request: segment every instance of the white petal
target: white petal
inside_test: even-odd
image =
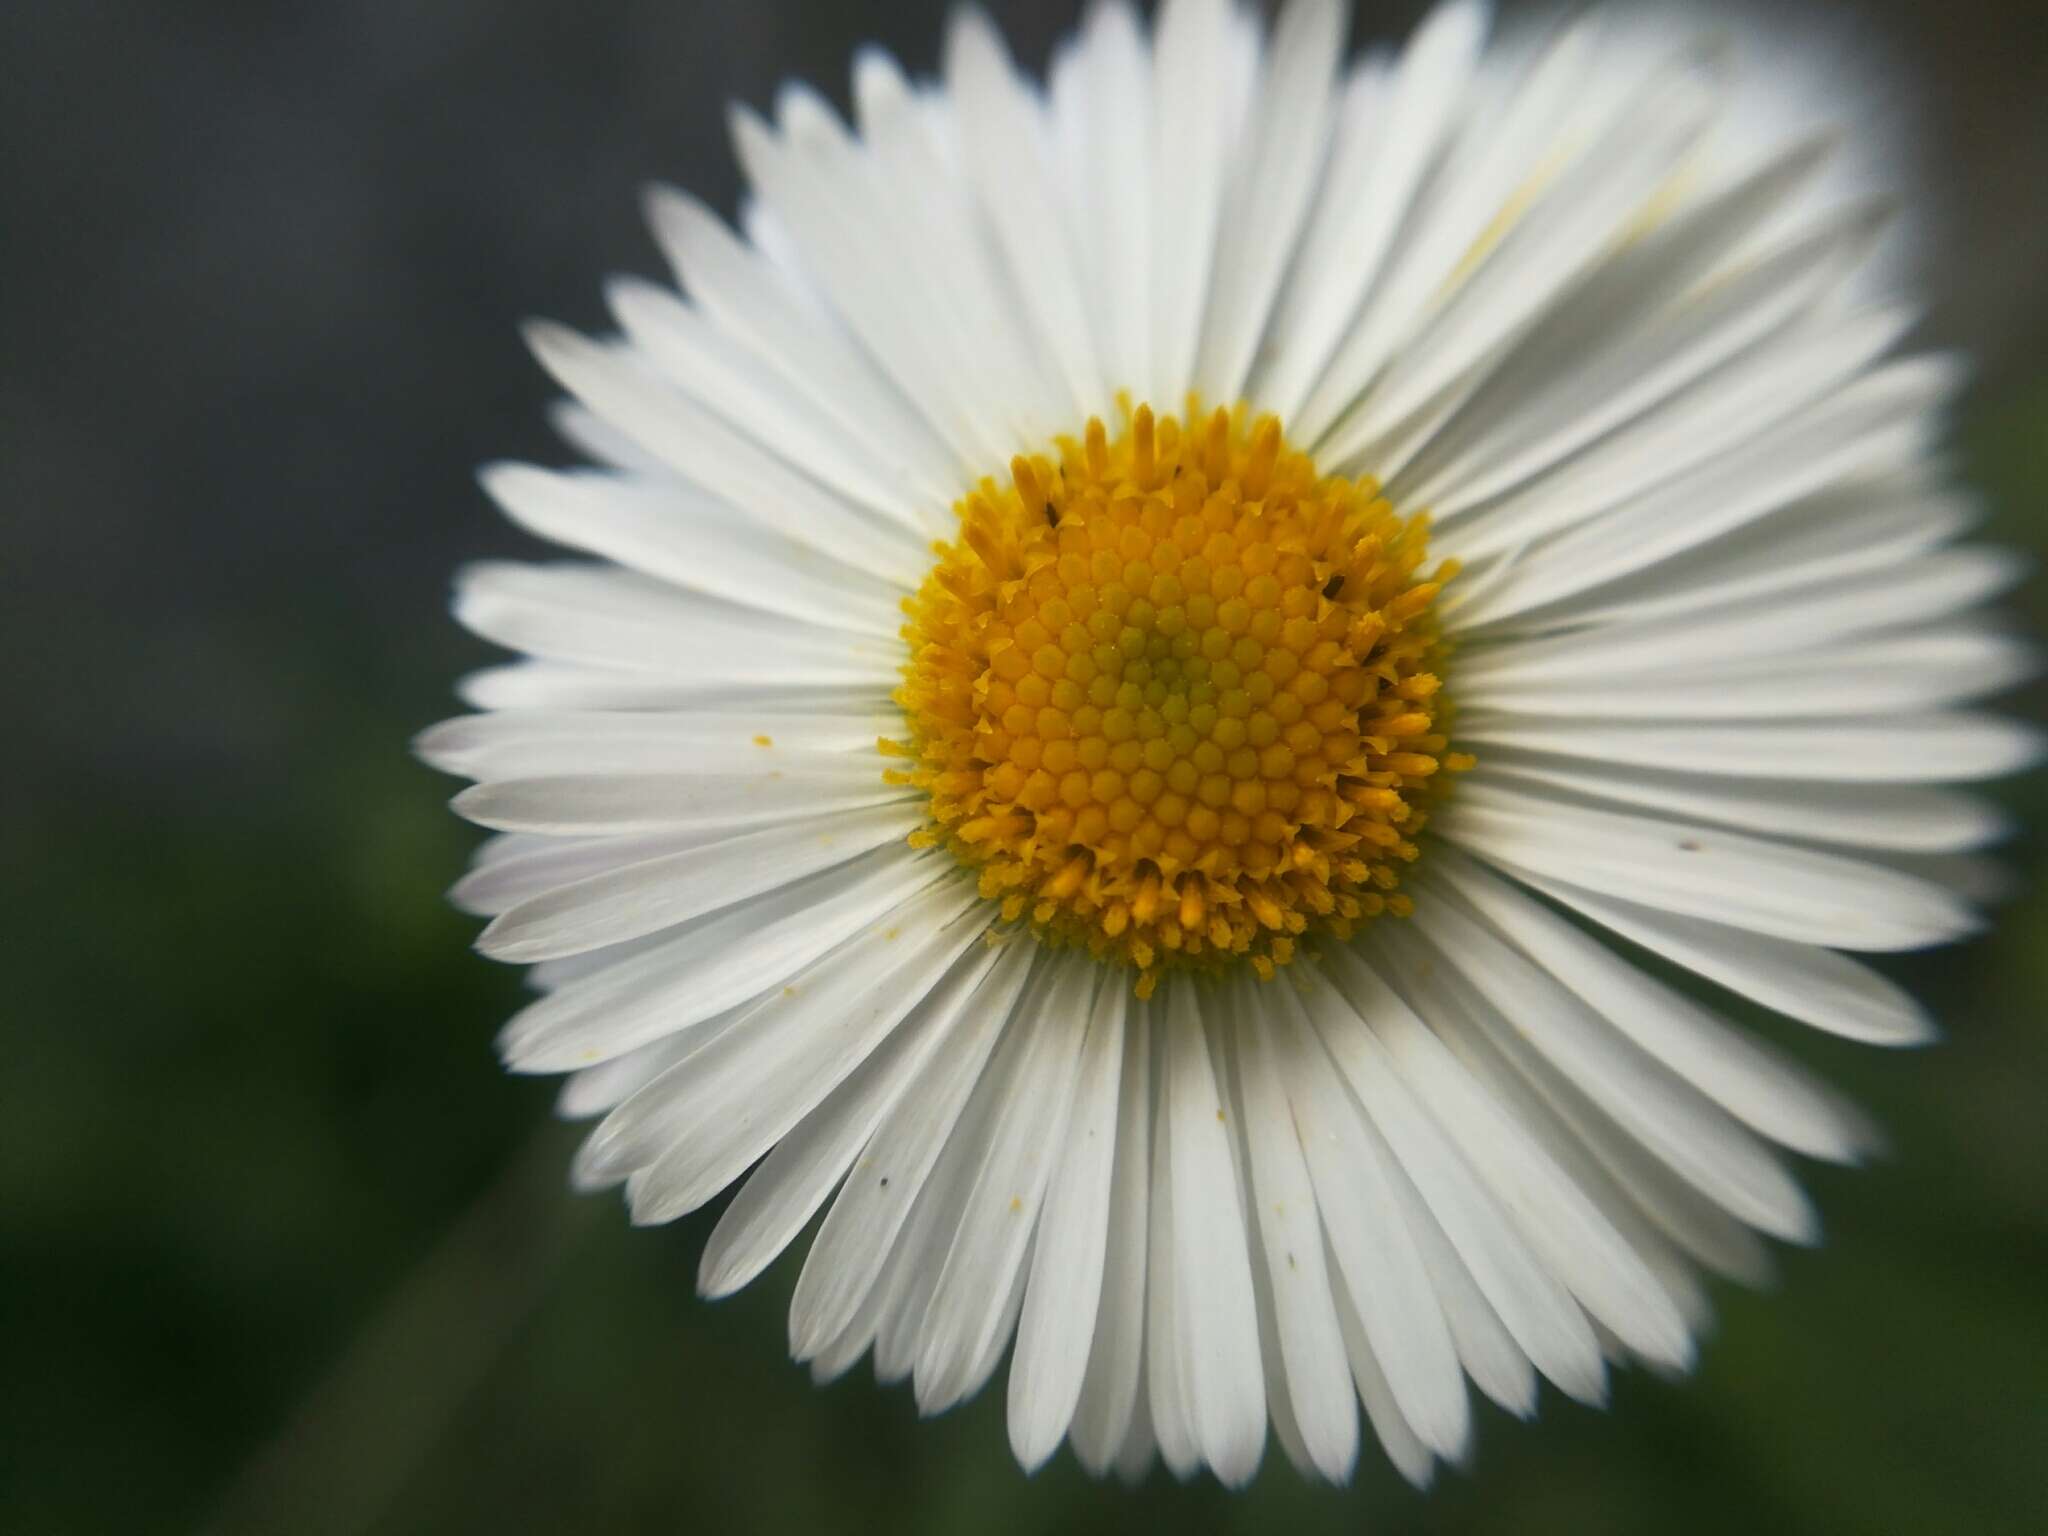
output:
[[[1185,1481],[1200,1467],[1200,1452],[1188,1383],[1183,1331],[1178,1320],[1180,1260],[1174,1233],[1175,1195],[1169,1056],[1175,1025],[1165,1014],[1163,998],[1146,1004],[1146,1011],[1156,1018],[1151,1076],[1154,1093],[1146,1280],[1145,1343],[1146,1397],[1151,1430],[1162,1458],[1176,1478]]]
[[[1227,402],[1238,400],[1322,167],[1328,137],[1336,71],[1345,38],[1345,8],[1335,0],[1292,0],[1276,22],[1245,148],[1219,229],[1214,273],[1194,385],[1208,401]]]
[[[1729,778],[1599,766],[1582,760],[1565,761],[1525,756],[1510,748],[1486,752],[1487,777],[1537,794],[1615,802],[1789,839],[1905,852],[1944,852],[1980,846],[2003,835],[2007,825],[1997,809],[1969,795],[1937,788]]]
[[[1712,1255],[1711,1264],[1735,1271],[1749,1283],[1763,1283],[1762,1244],[1750,1230],[1696,1194],[1624,1134],[1565,1079],[1525,1050],[1511,1063],[1499,1045],[1513,1031],[1462,973],[1439,966],[1428,947],[1405,927],[1385,936],[1379,952],[1399,956],[1394,967],[1414,996],[1427,1001],[1432,1028],[1452,1048],[1481,1091],[1505,1111],[1640,1260],[1669,1304],[1695,1335],[1711,1323],[1711,1303],[1687,1253]],[[1690,1361],[1665,1359],[1662,1368],[1685,1369]],[[1751,1257],[1761,1260],[1753,1273],[1744,1265]]]
[[[888,705],[892,685],[877,675],[864,684],[822,684],[797,681],[682,679],[551,661],[527,660],[474,672],[462,680],[457,691],[465,704],[483,711],[695,711],[724,704],[738,708],[753,704],[772,714],[802,711],[832,712]]]
[[[892,689],[900,662],[900,643],[809,626],[699,597],[623,570],[572,564],[541,566],[492,563],[469,567],[460,576],[455,605],[458,620],[486,639],[550,660],[637,673],[666,688],[658,700],[789,688],[874,693]],[[606,707],[602,701],[524,700],[540,707]]]
[[[629,1186],[635,1222],[670,1221],[711,1199],[763,1154],[864,1060],[986,928],[987,918],[970,886],[946,881],[891,915],[892,929],[863,932],[798,975],[793,988],[755,1002],[737,1027],[616,1109],[593,1133],[589,1162],[637,1169]]]
[[[468,717],[437,728],[418,744],[436,765],[486,783],[507,783],[547,777],[594,777],[794,771],[800,774],[827,767],[842,769],[850,778],[879,778],[890,766],[876,748],[881,731],[847,740],[848,718],[820,714],[788,718],[780,737],[761,730],[770,715],[743,722],[745,731],[718,724],[721,713],[569,712],[513,711]]]
[[[1226,0],[1165,0],[1155,24],[1152,138],[1155,156],[1150,179],[1150,332],[1154,371],[1144,398],[1176,403],[1193,383],[1202,316],[1206,305],[1230,148],[1227,121],[1218,104],[1227,98],[1232,49],[1231,8]],[[1165,1448],[1165,1430],[1154,1417]]]
[[[1899,471],[1842,481],[1753,522],[1664,567],[1626,579],[1573,605],[1574,618],[1583,622],[1664,618],[1771,593],[1791,602],[1798,590],[1871,570],[1904,568],[1918,554],[1951,541],[1979,519],[1973,500],[1941,484],[1941,471],[1925,461]]]
[[[1516,579],[1490,590],[1486,604],[1458,614],[1461,631],[1503,621],[1562,602],[1678,557],[1772,511],[1818,492],[1837,480],[1888,470],[1909,461],[1926,446],[1947,381],[1942,373],[1906,363],[1873,372],[1798,415],[1751,438],[1740,450],[1561,533],[1521,561]]]
[[[969,1097],[914,1203],[878,1285],[885,1293],[875,1345],[877,1379],[888,1383],[910,1377],[933,1319],[932,1301],[954,1238],[961,1225],[979,1173],[998,1134],[999,1122],[1017,1087],[1019,1071],[1033,1045],[1031,1024],[1061,968],[1041,961],[1011,1015],[1011,1021]]]
[[[1825,145],[1809,142],[1792,147],[1723,194],[1676,214],[1669,223],[1621,249],[1502,363],[1388,489],[1403,505],[1427,505],[1446,518],[1503,494],[1590,444],[1774,331],[1813,300],[1868,243],[1869,219],[1840,220],[1737,273],[1720,274],[1699,293],[1685,293],[1766,213],[1812,170]]]
[[[448,892],[452,903],[472,915],[493,916],[545,892],[642,859],[661,856],[718,840],[717,831],[703,830],[641,837],[613,838],[550,838],[527,834],[494,834],[494,839],[517,840],[516,850],[477,864]]]
[[[1040,145],[1041,126],[1034,94],[1016,76],[999,33],[982,11],[958,11],[947,38],[946,74],[949,93],[959,119],[968,177],[981,190],[981,207],[1003,250],[1007,271],[1070,394],[1077,422],[1107,409],[1111,397],[1097,361],[1085,299]]]
[[[965,1025],[950,1032],[920,1082],[917,1095],[891,1109],[861,1157],[862,1177],[848,1180],[833,1203],[808,1254],[790,1306],[790,1346],[796,1359],[810,1359],[848,1328],[880,1274],[908,1214],[953,1130],[1028,978],[1034,956],[1032,946],[1012,944],[1000,949],[997,963],[966,1004]]]
[[[574,756],[575,745],[590,742],[597,754],[610,742],[615,750],[648,754],[632,760],[650,764],[708,753],[730,759],[747,757],[744,747],[763,760],[777,749],[802,753],[867,750],[904,723],[901,711],[886,706],[880,709],[806,712],[694,710],[658,713],[589,711],[504,711],[455,718],[431,728],[414,740],[415,752],[437,769],[477,780],[525,777],[537,773],[568,771],[591,755]]]
[[[1793,325],[1682,390],[1572,458],[1470,514],[1447,522],[1431,541],[1439,551],[1470,561],[1505,551],[1584,522],[1668,482],[1678,481],[1727,454],[1743,459],[1752,440],[1803,407],[1829,396],[1896,344],[1916,316],[1895,308],[1820,317]],[[1912,366],[1923,371],[1941,365],[1917,358]]]
[[[898,476],[872,455],[865,433],[848,430],[756,357],[749,347],[672,293],[635,277],[616,277],[606,284],[607,303],[638,355],[666,381],[769,453],[776,455],[877,518],[921,535],[926,522],[905,495]]]
[[[801,248],[803,260],[846,323],[963,465],[1007,463],[1003,434],[973,410],[971,398],[932,341],[918,308],[920,276],[901,262],[876,230],[878,193],[872,169],[832,126],[815,122],[803,137],[776,138],[754,115],[738,109],[731,116],[737,156],[755,190]]]
[[[2040,670],[2036,647],[2018,637],[1996,633],[1967,618],[1940,626],[1774,655],[1699,664],[1713,652],[1695,652],[1691,670],[1545,680],[1527,673],[1509,680],[1482,680],[1459,686],[1459,703],[1487,721],[1498,715],[1564,717],[1572,720],[1702,722],[1750,720],[1808,721],[1942,708],[2005,690]]]
[[[1607,722],[1561,727],[1551,722],[1502,716],[1458,719],[1459,739],[1482,749],[1488,742],[1529,752],[1588,757],[1604,763],[1683,773],[1862,784],[1958,781],[1996,777],[2022,769],[2040,758],[2041,734],[2023,723],[1993,716],[1951,712],[1871,718],[1718,723]]]
[[[1973,930],[1979,921],[1966,905],[1933,884],[1859,861],[1682,822],[1604,812],[1516,793],[1503,784],[1467,783],[1436,825],[1442,833],[1488,862],[1541,877],[1566,879],[1591,889],[1662,909],[1724,922],[1781,938],[1848,949],[1904,949],[1949,941]]]
[[[1258,1001],[1244,999],[1242,982],[1236,989],[1236,1053],[1255,1210],[1292,1415],[1305,1450],[1316,1471],[1333,1483],[1348,1482],[1358,1451],[1357,1407],[1325,1262],[1321,1220],[1281,1074],[1276,1044]]]
[[[1478,254],[1475,268],[1392,358],[1364,408],[1339,423],[1325,450],[1334,463],[1390,425],[1407,420],[1471,370],[1499,356],[1621,241],[1649,203],[1679,170],[1719,106],[1721,88],[1711,59],[1682,56],[1643,79],[1632,102],[1598,130],[1602,145],[1536,188],[1525,210],[1510,218],[1491,249]]]
[[[1808,1155],[1852,1162],[1873,1148],[1877,1133],[1865,1118],[1790,1057],[1737,1030],[1609,950],[1582,931],[1448,848],[1435,855],[1434,869],[1531,956],[1645,1050],[1761,1134]]]
[[[685,483],[594,472],[562,473],[502,462],[482,469],[479,480],[512,521],[547,539],[605,557],[691,591],[805,623],[891,638],[901,629],[900,589],[865,575],[757,523],[739,518]]]
[[[1428,1488],[1434,1479],[1435,1453],[1416,1433],[1403,1414],[1371,1345],[1348,1290],[1342,1287],[1336,1289],[1335,1302],[1352,1377],[1371,1424],[1391,1462],[1406,1480],[1418,1488]],[[1333,1253],[1329,1262],[1337,1263]]]
[[[1518,1068],[1530,1051],[1538,1054],[1633,1139],[1705,1195],[1746,1223],[1789,1241],[1812,1242],[1817,1235],[1817,1218],[1801,1190],[1776,1158],[1722,1110],[1601,1021],[1545,971],[1512,949],[1447,898],[1419,903],[1413,929],[1431,943],[1444,963],[1462,974],[1493,1007],[1477,1016],[1500,1054]]]
[[[1281,1034],[1289,1097],[1325,1228],[1343,1281],[1405,1419],[1437,1455],[1454,1460],[1463,1455],[1470,1432],[1469,1408],[1455,1346],[1392,1186],[1401,1177],[1375,1128],[1349,1094],[1293,999],[1283,993],[1268,1021]]]
[[[750,1282],[795,1238],[870,1141],[878,1125],[907,1092],[915,1090],[955,1033],[973,1028],[968,1016],[972,999],[996,961],[997,951],[984,946],[970,949],[889,1037],[769,1154],[729,1204],[705,1246],[699,1269],[699,1291],[708,1298],[728,1295]],[[878,1177],[865,1165],[854,1169],[851,1178]]]
[[[1075,177],[1082,205],[1078,220],[1085,285],[1109,383],[1117,388],[1148,389],[1156,376],[1152,365],[1150,228],[1153,167],[1151,136],[1151,60],[1137,18],[1125,0],[1107,0],[1091,8],[1084,20],[1079,72],[1087,151]]]
[[[859,859],[697,920],[668,934],[634,942],[646,948],[585,976],[564,982],[506,1023],[497,1045],[509,1068],[523,1072],[561,1071],[592,1064],[715,1017],[789,981],[795,973],[871,923],[886,932],[889,914],[928,885],[953,872],[950,859],[887,845]]]
[[[1560,1281],[1537,1260],[1463,1157],[1407,1087],[1381,1039],[1364,1023],[1347,992],[1363,1007],[1392,1000],[1384,985],[1359,974],[1364,962],[1344,946],[1330,946],[1322,963],[1328,975],[1302,995],[1304,1004],[1321,1039],[1487,1302],[1534,1365],[1573,1397],[1596,1404],[1606,1400],[1606,1382],[1598,1348],[1582,1313]]]
[[[1071,1121],[1044,1202],[1019,1323],[1008,1388],[1008,1426],[1013,1453],[1028,1472],[1050,1458],[1076,1416],[1102,1304],[1112,1212],[1112,1183],[1118,1136],[1118,1105],[1125,1051],[1125,1021],[1129,992],[1120,975],[1112,975],[1097,989],[1077,1077]]]
[[[1408,213],[1399,219],[1400,239],[1362,309],[1291,425],[1297,441],[1319,442],[1381,371],[1398,348],[1455,289],[1461,269],[1492,227],[1509,213],[1537,167],[1581,132],[1570,106],[1591,64],[1588,26],[1567,27],[1506,96],[1475,91],[1456,120],[1459,138],[1448,151],[1432,157],[1429,176]]]
[[[1869,968],[1833,951],[1609,897],[1560,881],[1534,879],[1530,884],[1625,938],[1744,997],[1819,1028],[1870,1044],[1896,1046],[1925,1044],[1936,1036],[1934,1025],[1922,1008],[1904,991]]]
[[[1452,126],[1484,40],[1488,8],[1475,0],[1458,0],[1436,8],[1417,30],[1390,74],[1364,65],[1347,86],[1328,175],[1307,229],[1290,283],[1283,290],[1269,336],[1270,358],[1254,376],[1253,397],[1282,416],[1290,426],[1351,315],[1376,277],[1443,134]]]
[[[1202,1457],[1226,1487],[1242,1486],[1256,1470],[1263,1450],[1267,1417],[1245,1215],[1240,1203],[1224,1103],[1204,1035],[1194,984],[1183,976],[1166,980],[1167,1079],[1162,1089],[1172,1148],[1174,1243],[1171,1260],[1176,1291],[1175,1313],[1187,1375],[1184,1384]]]
[[[838,865],[881,845],[906,838],[925,818],[913,803],[787,823],[681,851],[621,865],[535,897],[497,916],[476,942],[492,958],[517,962],[540,960],[620,942],[670,927]]]
[[[1536,1369],[1484,1296],[1411,1181],[1396,1180],[1395,1194],[1442,1310],[1461,1366],[1481,1392],[1509,1413],[1525,1419],[1535,1414],[1539,1389]]]
[[[1151,1469],[1158,1447],[1147,1398],[1141,1393],[1134,1403],[1128,1428],[1115,1456],[1114,1465],[1118,1477],[1128,1486],[1136,1487]]]
[[[873,162],[866,206],[848,206],[845,217],[874,221],[894,267],[888,278],[897,284],[928,355],[964,395],[960,407],[978,418],[986,464],[1008,464],[1006,448],[1024,438],[1041,440],[1065,420],[1066,409],[1042,348],[1020,311],[974,197],[974,186],[957,163],[958,129],[955,104],[943,96],[917,96],[892,59],[870,47],[855,59],[854,92],[865,147]],[[785,110],[785,126],[812,151],[820,150],[819,135],[803,135]],[[859,164],[850,164],[848,185],[858,186]]]
[[[1694,1351],[1688,1325],[1639,1254],[1592,1201],[1557,1165],[1509,1110],[1490,1095],[1445,1044],[1368,966],[1347,968],[1340,978],[1360,1014],[1383,1042],[1407,1084],[1493,1192],[1533,1253],[1564,1283],[1592,1319],[1606,1325],[1644,1355],[1682,1368],[1690,1365]],[[1405,965],[1399,972],[1404,988],[1414,988],[1411,1000],[1433,1008],[1436,1002]]]
[[[474,785],[451,801],[458,813],[482,826],[566,836],[620,836],[710,824],[737,831],[835,812],[852,812],[915,796],[914,788],[884,783],[872,763],[850,754],[797,754],[779,754],[779,765],[744,769],[716,764],[704,772],[560,774]]]
[[[543,365],[566,388],[708,494],[745,511],[796,542],[810,545],[848,566],[903,588],[913,587],[923,572],[919,541],[900,524],[873,519],[678,393],[591,340],[552,324],[536,323],[527,330],[529,344]]]
[[[1005,1339],[996,1335],[1035,1226],[1073,1105],[1073,1088],[1101,967],[1085,956],[1070,953],[1057,962],[1055,976],[1023,1025],[1024,1045],[1008,1081],[1001,1086],[986,1148],[942,1262],[921,1334],[914,1371],[920,1411],[931,1415],[955,1405],[968,1392],[973,1368]]]
[[[647,1044],[618,1057],[567,1075],[556,1103],[556,1113],[564,1119],[586,1119],[610,1110],[702,1045],[698,1031],[684,1031]]]
[[[1127,1004],[1116,1116],[1116,1149],[1109,1201],[1107,1244],[1098,1314],[1084,1381],[1068,1434],[1077,1457],[1090,1472],[1101,1476],[1130,1440],[1133,1417],[1147,1412],[1141,1381],[1147,1276],[1153,1085],[1149,1009]],[[1150,1455],[1149,1424],[1146,1420],[1147,1460]]]
[[[927,533],[946,532],[948,501],[966,481],[966,469],[846,332],[803,302],[803,298],[696,199],[670,188],[655,188],[647,197],[648,222],[686,290],[730,333],[745,340],[754,353],[847,430],[868,439],[877,455],[893,467],[910,504],[922,507]]]

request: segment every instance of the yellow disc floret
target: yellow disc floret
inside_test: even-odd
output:
[[[941,844],[980,872],[980,888],[1008,920],[1134,966],[1146,994],[1164,965],[1244,958],[1267,977],[1313,928],[1345,935],[1358,920],[1407,907],[1397,889],[1437,773],[1469,762],[1445,750],[1432,604],[1451,567],[1425,571],[1427,519],[1397,514],[1373,481],[1319,475],[1308,456],[1286,445],[1277,419],[1190,405],[1184,420],[1138,407],[1113,439],[1099,418],[1048,453],[1013,459],[1007,485],[987,478],[956,506],[961,528],[906,609],[910,658],[898,693],[909,735],[882,747],[901,762],[890,777],[929,792],[931,823],[913,840]]]

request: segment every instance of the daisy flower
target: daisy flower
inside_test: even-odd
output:
[[[854,63],[851,125],[802,85],[731,123],[750,191],[736,232],[682,191],[653,191],[648,216],[681,289],[615,281],[612,336],[530,329],[586,468],[489,467],[483,485],[513,520],[576,558],[466,570],[459,618],[523,657],[465,682],[474,713],[426,733],[424,756],[474,781],[455,808],[495,833],[455,895],[538,990],[500,1041],[512,1071],[567,1074],[562,1112],[599,1118],[573,1168],[580,1188],[622,1185],[636,1222],[668,1222],[736,1188],[701,1258],[705,1295],[745,1286],[817,1219],[790,1312],[790,1347],[822,1381],[864,1357],[938,1413],[1007,1371],[1010,1440],[1027,1469],[1067,1442],[1088,1469],[1252,1477],[1269,1431],[1305,1474],[1346,1480],[1368,1429],[1411,1481],[1466,1453],[1476,1391],[1528,1416],[1540,1383],[1597,1404],[1613,1363],[1687,1369],[1708,1319],[1707,1276],[1753,1281],[1818,1227],[1785,1154],[1852,1162],[1873,1145],[1867,1121],[1785,1054],[1722,1017],[1732,1002],[1881,1046],[1927,1039],[1921,1008],[1853,954],[1942,944],[1976,926],[1951,857],[1996,835],[1997,818],[1945,784],[2006,773],[2034,752],[2026,730],[1967,708],[2028,668],[2026,649],[1980,614],[2014,567],[1955,541],[1972,520],[1939,455],[1957,361],[1900,351],[1917,312],[1884,282],[1885,202],[1812,88],[1677,20],[1595,14],[1493,41],[1483,6],[1446,4],[1401,47],[1347,62],[1344,4],[1296,0],[1270,26],[1226,0],[1166,0],[1150,28],[1124,3],[1098,4],[1035,84],[979,12],[958,16],[933,82],[870,50]]]

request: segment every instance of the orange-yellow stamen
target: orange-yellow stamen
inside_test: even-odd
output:
[[[980,889],[1009,919],[1135,967],[1148,994],[1162,965],[1243,957],[1267,977],[1311,927],[1345,936],[1359,919],[1408,909],[1397,888],[1440,772],[1470,765],[1446,749],[1433,603],[1452,566],[1425,571],[1427,518],[1398,515],[1371,480],[1318,475],[1309,457],[1287,445],[1278,420],[1190,404],[1184,420],[1137,406],[1114,439],[1099,417],[1048,453],[1014,458],[1006,486],[986,478],[956,506],[962,527],[906,609],[905,741],[885,743],[897,777],[929,792],[931,824],[918,835],[980,870]]]

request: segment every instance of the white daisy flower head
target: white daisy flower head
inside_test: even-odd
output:
[[[1068,1441],[1085,1467],[1250,1479],[1271,1432],[1305,1474],[1347,1480],[1367,1429],[1413,1482],[1468,1449],[1471,1385],[1519,1416],[1553,1386],[1598,1403],[1613,1363],[1685,1370],[1709,1316],[1704,1276],[1762,1277],[1769,1239],[1812,1242],[1817,1222],[1784,1154],[1850,1162],[1873,1144],[1865,1119],[1785,1055],[1720,1016],[1733,1000],[1876,1045],[1926,1040],[1922,1009],[1853,954],[1946,943],[1978,922],[1940,858],[1991,840],[1997,817],[1945,784],[2004,774],[2034,755],[2028,731],[1968,707],[2026,672],[2028,651],[1979,611],[2014,573],[2005,557],[1953,544],[1972,516],[1940,462],[1940,416],[1961,375],[1953,358],[1901,353],[1916,309],[1870,275],[1888,209],[1835,168],[1852,133],[1792,101],[1779,134],[1728,41],[1665,19],[1593,14],[1493,43],[1484,6],[1446,4],[1403,45],[1347,63],[1344,4],[1293,0],[1270,26],[1227,0],[1167,0],[1150,26],[1126,4],[1098,4],[1035,84],[978,11],[953,23],[936,83],[869,51],[855,63],[852,126],[803,86],[732,122],[750,191],[739,233],[680,191],[650,196],[651,222],[681,289],[615,282],[616,336],[531,330],[589,468],[490,467],[483,483],[514,521],[581,558],[465,571],[459,617],[524,658],[466,681],[474,713],[422,738],[429,760],[476,781],[455,806],[497,833],[455,893],[540,992],[501,1036],[513,1071],[567,1074],[562,1111],[599,1118],[573,1170],[582,1188],[623,1185],[635,1221],[670,1221],[739,1184],[701,1259],[706,1295],[745,1286],[823,1212],[794,1292],[789,1341],[821,1380],[867,1356],[938,1413],[1007,1371],[1010,1438],[1027,1469]]]

